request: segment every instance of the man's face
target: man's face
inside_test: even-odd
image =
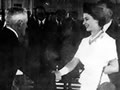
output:
[[[25,34],[27,26],[27,22],[25,20],[21,25],[21,27],[22,35],[25,36]]]
[[[45,18],[45,14],[44,10],[40,9],[37,9],[36,12],[37,18],[41,20],[43,20]]]
[[[15,20],[17,25],[16,24],[17,27],[16,28],[19,33],[20,35],[21,33],[24,37],[26,31],[25,31],[27,27],[27,20],[28,22],[27,14],[18,14],[13,16],[13,20]]]

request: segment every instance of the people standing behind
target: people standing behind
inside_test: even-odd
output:
[[[78,45],[84,37],[86,37],[90,35],[90,33],[85,30],[85,26],[82,24],[83,20],[79,18],[79,15],[77,11],[72,11],[71,13],[70,11],[70,16],[72,20],[72,24],[73,34],[73,38],[72,42],[73,40],[73,45]]]
[[[119,27],[117,22],[114,18],[114,14],[112,10],[113,6],[113,4],[109,2],[110,3],[108,3],[103,0],[103,3],[102,0],[100,1],[102,2],[98,2],[98,6],[102,8],[103,8],[105,13],[103,14],[105,15],[107,20],[107,24],[104,25],[103,30],[105,32],[113,38],[116,39],[117,52],[118,56],[119,66],[120,64],[120,27]],[[120,77],[119,79],[120,72],[116,73],[114,73],[109,75],[110,78],[112,83],[114,83],[116,87],[116,90],[119,90],[120,88],[119,83],[120,85]]]
[[[107,23],[104,13],[104,9],[93,4],[94,5],[87,5],[83,7],[83,19],[84,19],[83,23],[85,26],[87,31],[91,32],[91,34],[89,37],[82,39],[82,40],[76,53],[74,56],[74,58],[61,69],[60,70],[55,72],[56,78],[57,79],[61,79],[62,76],[65,75],[74,69],[79,62],[82,62],[84,65],[84,70],[80,76],[79,82],[81,83],[81,87],[80,90],[96,90],[99,83],[100,77],[103,69],[104,69],[101,81],[100,85],[101,84],[105,82],[110,82],[108,75],[109,74],[113,73],[118,72],[119,68],[118,59],[116,48],[116,46],[115,39],[112,38],[106,33],[102,30],[103,26]]]
[[[26,10],[22,8],[13,7],[9,9],[8,9],[5,16],[5,20],[6,24],[0,32],[0,73],[1,71],[0,78],[0,89],[5,90],[11,90],[12,83],[16,73],[17,69],[18,69],[22,66],[21,65],[23,58],[18,58],[23,56],[19,56],[24,53],[23,52],[19,53],[22,50],[17,48],[21,47],[24,43],[22,42],[24,42],[25,30],[27,26],[27,14]]]
[[[114,13],[113,13],[112,9],[111,9],[109,4],[102,2],[98,2],[98,6],[102,8],[103,8],[105,13],[103,14],[107,17],[105,17],[107,21],[108,22],[104,25],[103,30],[111,36],[112,38],[117,39],[120,37],[120,30],[118,29],[120,29],[117,22],[114,17]]]
[[[76,52],[77,49],[82,39],[88,36],[89,33],[85,30],[85,26],[81,23],[83,22],[80,18],[79,20],[79,15],[77,11],[70,11],[69,13],[69,17],[65,18],[63,24],[63,31],[62,29],[63,38],[62,47],[60,51],[61,51],[61,60],[63,64],[63,61],[66,63],[70,61],[73,57]],[[65,65],[64,63],[63,65]]]
[[[46,21],[46,17],[47,17],[45,8],[42,6],[38,6],[40,7],[37,7],[33,10],[35,10],[35,14],[34,12],[29,19],[28,24],[28,28],[27,29],[29,40],[29,44],[32,46],[38,44],[42,43],[41,44],[43,43],[43,39],[44,35],[43,36],[44,30],[45,25],[44,27],[44,25]]]
[[[52,40],[49,41],[48,39],[51,38],[48,34],[53,35],[48,32],[52,29],[50,28],[48,28],[48,17],[46,16],[46,12],[43,6],[39,6],[41,7],[38,7],[34,10],[36,11],[35,16],[33,15],[29,20],[31,21],[28,21],[28,30],[27,28],[29,43],[29,49],[28,54],[26,60],[26,67],[24,69],[25,73],[34,83],[34,85],[33,90],[54,90],[55,88],[55,77],[53,73],[52,72],[53,68],[52,68],[54,64],[54,57],[56,58],[57,55],[53,54],[55,53],[51,51],[53,48],[53,47],[48,50],[49,49],[45,49],[49,46],[49,42],[51,45]]]
[[[53,61],[53,66],[54,70],[56,68],[56,64],[59,64],[60,59],[61,55],[60,57],[60,52],[62,45],[62,38],[63,40],[62,36],[63,38],[62,34],[63,28],[62,29],[63,25],[62,22],[63,24],[64,14],[65,12],[61,10],[59,11],[57,11],[53,14],[55,15],[54,19],[51,15],[51,17],[49,17],[49,21],[47,18],[46,21],[44,31],[42,32],[44,36],[43,38],[44,42],[43,44],[45,47],[45,59],[51,60],[52,63]],[[59,17],[59,21],[58,19]]]

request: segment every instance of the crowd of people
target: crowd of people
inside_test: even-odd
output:
[[[113,13],[107,4],[99,2],[98,4],[84,4],[83,9],[83,20],[79,19],[79,15],[77,11],[66,12],[64,9],[60,9],[54,12],[46,12],[45,7],[41,6],[35,8],[32,14],[25,9],[20,7],[12,7],[6,10],[5,15],[5,19],[4,23],[0,27],[0,72],[1,70],[0,79],[0,89],[5,90],[11,90],[16,73],[18,69],[20,70],[34,82],[32,90],[55,90],[55,80],[61,80],[62,77],[70,72],[80,63],[80,67],[82,70],[84,65],[84,70],[80,77],[81,89],[79,90],[96,90],[103,67],[104,71],[103,77],[100,84],[111,81],[115,85],[117,90],[119,90],[119,83],[120,81],[118,77],[119,73],[117,73],[119,70],[119,63],[120,51],[119,47],[120,39],[120,29],[118,25],[112,17]],[[56,65],[57,67],[58,71],[56,71]]]

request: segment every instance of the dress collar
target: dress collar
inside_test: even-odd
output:
[[[89,44],[91,44],[99,38],[104,32],[105,31],[101,30],[93,37],[91,35],[89,39]]]

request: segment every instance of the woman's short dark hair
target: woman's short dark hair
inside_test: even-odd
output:
[[[106,8],[108,7],[98,5],[96,4],[84,4],[83,8],[83,12],[86,13],[90,14],[93,18],[99,21],[100,22],[98,22],[101,27],[103,27],[107,22],[107,18],[110,18],[108,17],[112,18],[110,17],[109,13],[111,12],[110,9]],[[112,13],[111,14],[112,16]]]

